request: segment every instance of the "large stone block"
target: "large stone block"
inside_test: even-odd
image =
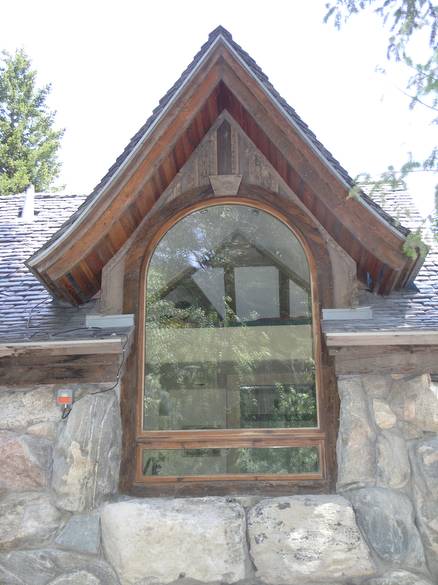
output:
[[[65,520],[65,514],[61,513],[50,501],[50,497],[46,494],[32,493],[11,494],[0,500],[0,549],[9,549],[21,546],[28,546],[43,545],[50,541]]]
[[[232,583],[245,577],[245,517],[243,509],[239,504],[218,498],[201,498],[176,500],[154,499],[124,501],[105,505],[101,517],[103,547],[108,561],[113,565],[123,585],[158,583],[165,584],[183,577],[204,582],[218,581]]]
[[[8,392],[0,391],[0,429],[11,430],[24,430],[29,426],[45,422],[59,422],[61,418],[61,413],[60,409],[56,404],[55,393],[53,387],[49,386],[38,386],[29,389],[6,391]]]
[[[402,379],[394,383],[389,398],[389,404],[399,420],[405,422],[421,431],[425,431],[438,432],[438,393],[437,388],[432,385],[429,375],[425,374],[411,379]]]
[[[376,436],[370,416],[368,401],[359,377],[343,377],[338,380],[338,388],[341,400],[340,415],[340,424],[337,445],[338,477],[338,489],[343,490],[371,485],[375,485],[376,477],[376,467],[375,444]]]
[[[397,418],[395,414],[386,402],[386,401],[379,399],[373,399],[372,403],[375,421],[378,426],[383,429],[390,429],[394,427],[397,422]]]
[[[257,571],[256,576],[265,582],[274,585],[290,585],[314,583],[326,583],[337,580],[344,581],[349,578],[370,576],[374,573],[374,567],[367,547],[356,524],[353,509],[347,500],[339,496],[294,496],[263,500],[249,511],[248,520],[248,528],[251,556]]]
[[[374,578],[366,581],[366,585],[434,585],[431,581],[421,576],[416,575],[405,571],[394,571],[382,577]]]
[[[45,438],[53,442],[57,435],[58,423],[52,422],[44,422],[40,423],[37,423],[28,427],[26,432],[28,434]]]
[[[81,555],[53,549],[45,550],[26,550],[0,554],[0,585],[119,585],[119,582],[113,570],[105,561],[85,555]]]
[[[418,524],[423,540],[430,570],[438,582],[438,436],[419,441],[411,446],[410,455],[412,470],[412,480],[414,500]]]
[[[94,554],[98,554],[100,549],[100,516],[96,513],[90,514],[82,514],[72,516],[63,529],[56,538],[55,542],[58,546],[81,553]]]
[[[25,435],[18,435],[12,432],[6,431],[0,431],[0,488],[16,491],[20,491],[44,488],[49,484],[52,448],[50,442],[42,438]]]
[[[100,579],[95,576],[87,571],[76,571],[78,572],[71,573],[67,575],[62,575],[56,578],[48,584],[50,585],[103,585]]]
[[[407,447],[403,437],[399,435],[396,431],[383,430],[379,435],[377,441],[377,486],[395,489],[401,489],[406,487],[410,480],[410,476],[411,472]]]
[[[106,497],[115,492],[117,488],[121,445],[121,426],[118,402],[115,393],[111,392],[85,396],[75,403],[65,425],[59,434],[54,451],[52,486],[55,492],[57,505],[67,510],[79,512],[89,510],[100,504]]]
[[[415,522],[413,507],[409,498],[403,494],[388,489],[378,488],[368,488],[347,493],[356,513],[358,524],[370,545],[381,559],[396,566],[425,571],[425,560],[423,546]]]
[[[386,398],[389,393],[392,384],[392,380],[389,375],[373,374],[366,375],[362,374],[360,377],[364,390],[366,394],[369,398]]]

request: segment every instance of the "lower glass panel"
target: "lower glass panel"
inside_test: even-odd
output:
[[[279,475],[320,473],[319,447],[311,447],[279,447],[257,448],[212,448],[190,449],[143,449],[142,468],[144,476],[184,476],[257,474],[274,474]]]

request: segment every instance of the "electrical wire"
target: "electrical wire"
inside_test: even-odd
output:
[[[128,343],[129,339],[129,335],[126,333],[117,333],[114,331],[103,337],[110,337],[116,335],[126,337],[122,347],[122,358],[119,365],[117,372],[115,381],[113,385],[108,388],[104,388],[93,392],[88,392],[87,395],[93,395],[106,393],[111,391],[115,389],[118,385],[120,381],[121,376],[126,357],[126,350]],[[72,410],[74,402],[69,409],[64,409],[61,418],[66,421]],[[95,329],[102,329],[100,328],[92,328]]]
[[[41,312],[44,305],[52,303],[54,299],[50,295],[29,307],[31,301],[27,302],[26,313],[27,311],[26,324],[26,330],[25,339],[30,340],[36,338],[48,340],[80,331],[91,333],[93,338],[107,338],[117,335],[124,338],[122,349],[122,357],[116,375],[115,381],[110,387],[87,393],[90,394],[97,394],[111,391],[118,386],[126,359],[126,352],[129,340],[129,335],[124,332],[118,332],[114,330],[109,331],[99,327],[76,327],[59,331],[35,331],[31,334],[32,324],[32,319]],[[28,272],[27,268],[24,266],[10,272],[1,279],[6,280],[20,273]],[[0,295],[10,298],[15,296],[14,294],[0,289]],[[63,420],[67,419],[71,411],[71,407],[68,409],[64,409],[62,415]],[[95,299],[91,299],[80,306],[82,307],[76,307],[79,312],[85,304],[95,302]]]

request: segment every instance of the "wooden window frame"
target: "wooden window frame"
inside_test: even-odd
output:
[[[289,493],[327,493],[334,490],[336,479],[336,460],[335,451],[338,423],[339,402],[332,360],[329,356],[321,334],[320,313],[321,306],[328,307],[333,306],[333,281],[331,263],[326,243],[317,226],[305,212],[290,201],[257,186],[242,184],[238,196],[216,197],[209,186],[186,193],[157,210],[145,223],[126,258],[124,289],[124,310],[136,313],[136,336],[133,350],[129,357],[122,385],[121,405],[124,430],[120,490],[137,495],[211,495],[249,493],[276,494]],[[232,429],[188,431],[143,431],[142,425],[145,343],[145,299],[147,269],[155,249],[162,237],[181,219],[197,210],[218,205],[244,205],[264,211],[283,223],[298,239],[303,247],[309,265],[311,281],[313,338],[317,385],[318,427],[302,429]],[[221,447],[271,446],[279,447],[317,446],[320,454],[320,473],[290,475],[187,476],[183,477],[143,476],[141,465],[141,448]]]

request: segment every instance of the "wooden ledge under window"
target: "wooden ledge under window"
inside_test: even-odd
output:
[[[429,346],[438,345],[438,330],[393,330],[391,331],[331,332],[325,334],[327,346],[332,347],[371,346],[382,346],[415,345]]]
[[[127,332],[103,338],[10,342],[0,343],[0,384],[6,386],[26,386],[30,384],[63,384],[71,382],[115,382],[123,359],[123,355],[127,350],[131,335]]]
[[[331,356],[335,358],[335,368],[337,375],[378,374],[389,374],[393,376],[413,375],[436,372],[438,361],[438,330],[394,330],[392,331],[368,332],[336,332],[326,333],[326,342]]]

